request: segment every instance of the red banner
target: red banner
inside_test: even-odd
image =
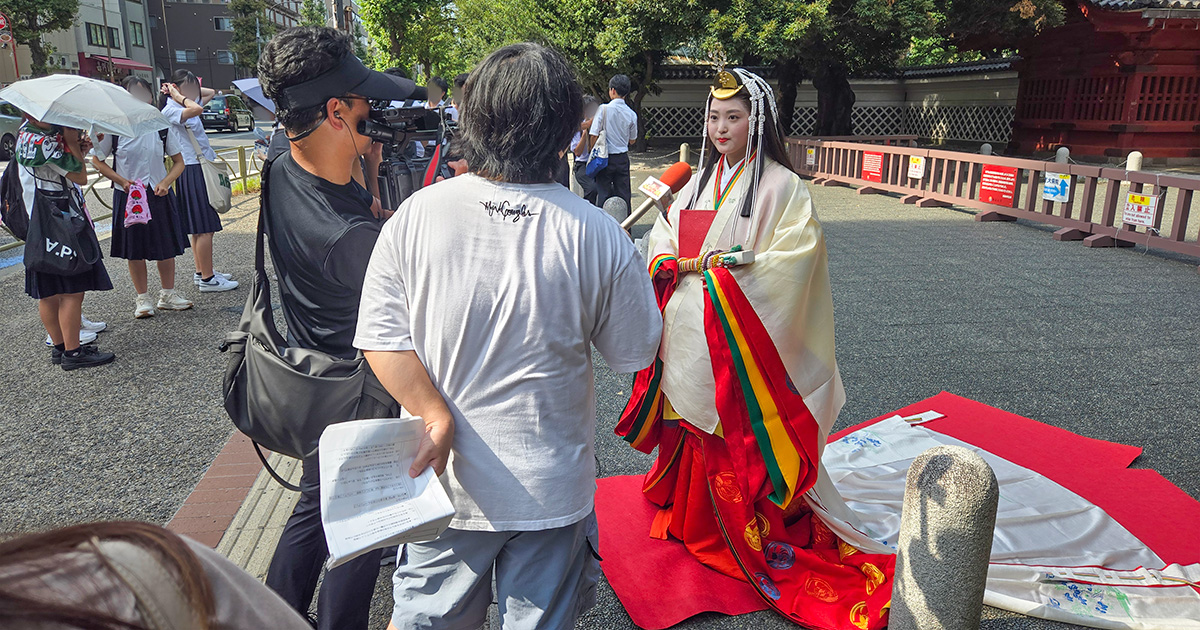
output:
[[[864,152],[863,157],[861,173],[861,179],[871,182],[882,182],[883,154],[879,152]]]
[[[1018,168],[989,165],[983,165],[980,186],[980,200],[986,203],[1013,208],[1018,174]]]

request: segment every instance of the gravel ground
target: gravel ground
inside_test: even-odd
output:
[[[20,532],[97,519],[135,519],[163,523],[170,519],[228,438],[233,428],[220,405],[219,387],[224,361],[216,346],[226,330],[235,329],[247,291],[200,295],[191,284],[192,265],[190,253],[177,258],[178,288],[198,306],[185,312],[165,312],[146,320],[132,319],[134,293],[124,260],[104,258],[115,290],[88,294],[83,307],[86,317],[109,324],[96,343],[118,355],[110,366],[68,373],[51,364],[35,302],[24,294],[23,267],[19,264],[0,271],[0,318],[6,329],[5,351],[0,358],[0,431],[7,437],[0,445],[0,497],[0,532]],[[252,263],[252,230],[257,198],[242,198],[244,203],[226,215],[226,227],[215,239],[217,268],[247,280]],[[156,272],[151,271],[151,291],[158,289]]]
[[[1200,496],[1200,464],[1193,432],[1179,432],[1200,414],[1200,280],[1194,260],[1142,250],[1092,249],[1051,240],[1048,229],[1031,224],[975,223],[972,214],[948,209],[918,209],[884,196],[860,196],[850,189],[817,187],[812,191],[826,231],[838,324],[839,360],[849,399],[838,426],[845,427],[946,390],[1091,437],[1138,445],[1146,450],[1134,466],[1156,469],[1195,498]],[[171,517],[231,432],[218,397],[223,358],[215,349],[221,334],[235,326],[246,291],[198,296],[185,282],[184,291],[197,301],[197,309],[134,322],[130,316],[133,295],[124,265],[106,260],[117,290],[88,296],[84,313],[110,323],[99,343],[119,355],[111,367],[69,374],[50,367],[34,305],[24,294],[19,266],[0,272],[0,321],[6,322],[10,340],[0,363],[0,431],[9,436],[0,447],[0,532],[26,531],[86,520],[131,518],[163,523]],[[602,475],[641,474],[650,459],[626,446],[611,432],[627,396],[630,379],[597,364],[598,448]],[[254,202],[228,214],[226,230],[217,236],[217,267],[245,280],[250,274]],[[680,625],[686,629],[794,628],[768,612],[736,618],[705,614]],[[578,628],[634,628],[607,584],[602,584],[599,604],[579,623]],[[987,609],[983,629],[1046,629],[1070,627]],[[383,570],[372,615],[383,628],[391,605],[390,571]],[[662,151],[639,164],[634,183],[673,160]],[[180,257],[180,278],[190,273],[190,257]]]

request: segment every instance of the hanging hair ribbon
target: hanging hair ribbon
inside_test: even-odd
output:
[[[713,99],[724,100],[731,98],[745,90],[750,105],[748,151],[753,158],[750,168],[750,186],[741,213],[741,217],[749,217],[753,206],[765,160],[766,152],[764,148],[768,107],[771,113],[771,119],[778,121],[778,112],[773,90],[769,83],[758,75],[741,68],[727,70],[718,67],[718,72],[705,107],[706,113],[711,107]],[[703,139],[708,131],[705,127],[702,131],[702,138],[699,164],[704,167],[707,144]],[[689,203],[690,207],[695,205],[703,185],[694,188]],[[707,172],[701,179],[702,184],[707,178]]]

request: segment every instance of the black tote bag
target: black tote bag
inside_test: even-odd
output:
[[[373,373],[360,352],[355,359],[343,359],[315,350],[289,346],[276,327],[271,302],[270,285],[265,267],[263,214],[268,208],[270,163],[262,171],[262,188],[255,257],[255,277],[238,329],[226,335],[220,350],[230,353],[223,383],[224,406],[237,429],[259,444],[275,452],[302,459],[316,452],[321,433],[330,424],[356,419],[398,417],[401,409]],[[268,470],[281,483],[285,484],[268,466]]]
[[[95,232],[82,209],[83,203],[79,191],[64,178],[61,183],[64,190],[52,191],[38,188],[35,193],[31,219],[29,225],[23,261],[27,269],[34,272],[61,276],[73,276],[89,271],[101,259],[101,249]]]

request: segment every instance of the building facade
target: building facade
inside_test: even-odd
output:
[[[1011,58],[985,61],[907,68],[885,77],[857,77],[850,80],[856,99],[851,115],[855,135],[917,135],[925,142],[956,145],[977,145],[986,142],[1001,147],[1009,142],[1019,79]],[[659,94],[649,94],[641,102],[648,137],[653,141],[695,140],[701,137],[704,126],[704,104],[708,95],[713,69],[704,65],[665,65],[660,69]],[[790,135],[805,136],[812,134],[817,114],[817,93],[809,80],[798,86],[796,105],[792,120],[784,128]],[[775,85],[773,68],[750,68]]]
[[[233,80],[251,74],[236,67],[236,59],[229,46],[233,33],[233,19],[226,0],[146,0],[153,48],[152,63],[156,76],[164,80],[177,70],[186,69],[200,77],[203,85],[220,89],[230,89]],[[278,28],[286,28],[298,24],[302,0],[274,0],[268,2],[267,19]]]
[[[1050,152],[1061,146],[1069,147],[1073,155],[1097,158],[1120,158],[1137,149],[1148,158],[1193,163],[1200,158],[1200,0],[1078,0],[1068,6],[1066,23],[1021,45],[1021,82],[1014,128],[1014,151],[1026,154]]]
[[[71,29],[48,34],[42,39],[53,51],[49,56],[47,64],[52,72],[67,73],[119,81],[130,74],[136,74],[148,80],[153,79],[148,4],[156,0],[80,0],[76,23]],[[15,46],[11,41],[0,55],[0,84],[30,77],[31,59],[27,46]],[[16,63],[12,59],[15,47]]]

